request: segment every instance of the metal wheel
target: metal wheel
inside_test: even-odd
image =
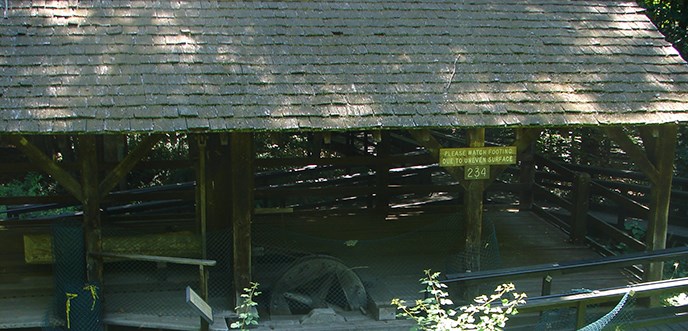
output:
[[[363,284],[357,275],[349,268],[340,261],[330,256],[315,255],[300,258],[288,267],[273,287],[270,299],[270,313],[274,315],[306,314],[315,308],[332,308],[336,310],[358,310],[365,306],[367,297]]]

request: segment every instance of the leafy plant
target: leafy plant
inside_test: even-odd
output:
[[[671,306],[684,306],[688,305],[688,293],[684,292],[682,292],[669,297],[665,299],[666,305]]]
[[[28,172],[26,175],[16,178],[4,183],[0,183],[0,196],[7,197],[40,196],[46,196],[58,193],[59,189],[54,181],[50,181],[49,178],[34,172]],[[35,217],[48,216],[74,212],[77,208],[73,207],[60,207],[58,208],[41,208],[30,211],[25,211],[16,214],[11,218],[20,219],[27,219]],[[4,205],[0,205],[0,220],[11,217],[8,213],[10,206]]]
[[[643,241],[645,238],[646,234],[646,230],[639,221],[635,220],[633,220],[625,222],[624,227],[629,233],[632,237],[638,240]]]
[[[638,3],[647,8],[647,15],[665,36],[667,40],[673,44],[675,48],[681,52],[684,57],[688,56],[688,2],[681,0],[638,0]]]
[[[48,194],[49,187],[44,183],[44,179],[39,173],[30,172],[25,175],[22,180],[16,179],[11,180],[9,183],[4,184],[0,184],[0,195],[5,196],[42,196]]]
[[[255,282],[251,282],[249,287],[244,288],[244,292],[240,295],[241,299],[241,303],[234,308],[238,315],[238,320],[230,324],[230,328],[234,329],[247,330],[250,326],[258,324],[259,315],[256,309],[258,303],[254,301],[255,297],[261,294],[258,290],[259,283]]]
[[[438,280],[440,273],[429,270],[424,270],[425,275],[419,282],[426,287],[420,293],[425,293],[426,299],[416,300],[414,306],[408,306],[405,301],[397,298],[392,300],[392,304],[396,306],[399,311],[398,316],[414,320],[417,325],[416,330],[448,331],[453,330],[502,330],[508,320],[508,316],[517,314],[516,305],[525,303],[526,294],[513,292],[515,288],[513,284],[503,284],[497,287],[491,296],[482,295],[475,298],[474,303],[457,308],[451,308],[454,304],[446,290],[447,286]],[[511,292],[513,299],[502,298],[504,295]]]

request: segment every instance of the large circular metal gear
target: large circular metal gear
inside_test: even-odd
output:
[[[269,307],[272,315],[306,314],[315,308],[329,308],[348,311],[359,310],[366,305],[367,295],[364,287],[358,275],[337,259],[329,256],[315,255],[298,259],[288,267],[272,288]]]

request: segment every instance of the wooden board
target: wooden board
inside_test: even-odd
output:
[[[200,237],[189,231],[179,231],[166,233],[129,236],[105,237],[103,240],[103,250],[111,253],[136,254],[196,258],[200,257],[201,248]],[[52,242],[51,235],[47,234],[24,234],[24,246],[25,262],[29,264],[49,264],[53,262],[52,249]]]
[[[185,291],[186,297],[186,303],[199,313],[200,316],[210,323],[213,323],[213,312],[212,307],[201,298],[191,287],[187,286]]]

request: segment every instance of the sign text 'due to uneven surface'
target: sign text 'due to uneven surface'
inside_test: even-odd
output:
[[[440,166],[448,167],[453,166],[480,165],[497,165],[516,164],[517,147],[513,146],[506,146],[504,147],[487,147],[465,148],[452,148],[440,149],[440,155],[439,162]]]

